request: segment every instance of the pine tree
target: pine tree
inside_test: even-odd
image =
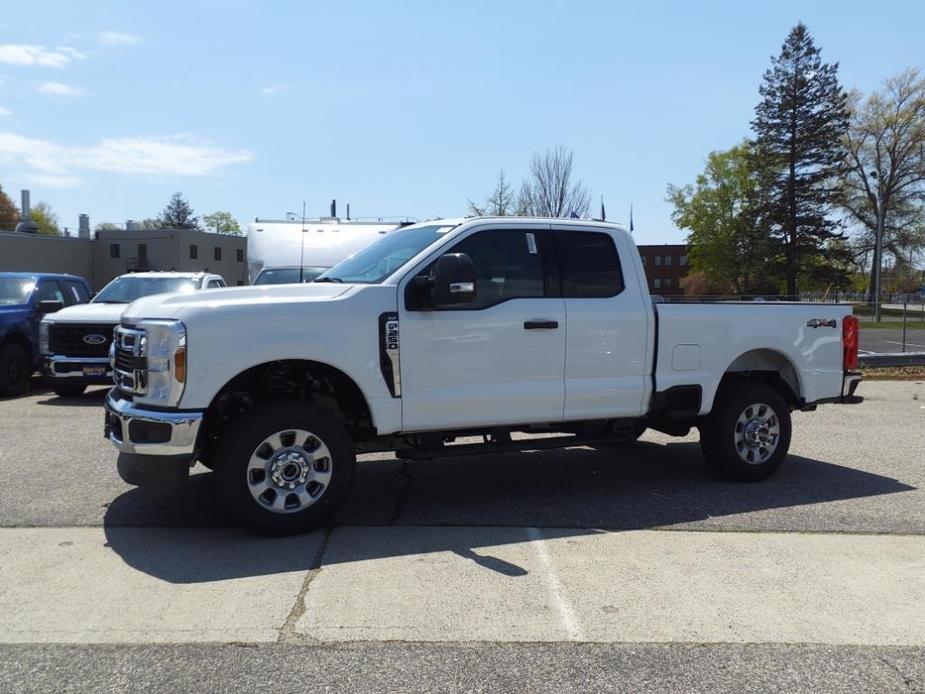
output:
[[[762,100],[757,107],[752,126],[755,133],[760,165],[766,170],[768,187],[761,196],[762,222],[781,243],[784,251],[787,294],[798,294],[800,277],[818,281],[832,279],[829,257],[837,244],[832,243],[844,238],[838,223],[828,215],[837,200],[837,177],[841,173],[843,160],[843,141],[848,125],[847,96],[837,80],[838,63],[825,64],[805,25],[801,23],[792,29],[778,57],[772,59],[772,66],[765,73],[760,91]]]
[[[184,199],[181,193],[177,192],[172,197],[170,201],[163,211],[158,219],[158,224],[161,228],[170,229],[199,229],[199,222],[188,202]]]
[[[13,231],[20,220],[20,211],[6,193],[0,188],[0,230]]]

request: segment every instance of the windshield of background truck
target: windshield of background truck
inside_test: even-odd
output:
[[[27,303],[30,295],[35,286],[35,282],[30,279],[14,278],[0,278],[0,305],[19,305]]]
[[[279,268],[265,269],[261,271],[254,282],[254,285],[269,285],[305,282],[310,282],[328,269],[327,267],[303,267],[301,275],[301,281],[299,268]]]
[[[91,303],[130,303],[140,298],[160,293],[181,292],[187,293],[195,291],[199,285],[199,281],[186,278],[169,277],[139,277],[123,276],[115,279],[104,287],[93,299]]]
[[[454,227],[446,225],[434,225],[403,229],[386,236],[334,266],[315,280],[350,283],[373,284],[382,282],[404,265],[413,257],[433,243]]]

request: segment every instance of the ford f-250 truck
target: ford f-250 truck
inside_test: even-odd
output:
[[[225,287],[225,282],[220,275],[198,272],[133,272],[116,277],[87,303],[66,308],[44,318],[39,327],[43,377],[59,397],[76,397],[83,393],[88,385],[112,383],[113,377],[108,358],[113,332],[125,307],[140,297],[169,292],[190,292],[202,289]]]
[[[146,298],[129,305],[115,334],[112,356],[117,385],[106,399],[105,434],[120,451],[117,468],[125,481],[138,485],[181,483],[196,460],[215,470],[215,488],[223,504],[246,524],[272,534],[303,531],[320,523],[341,505],[352,482],[356,453],[389,450],[401,458],[428,458],[510,450],[625,443],[636,439],[647,427],[681,437],[697,426],[705,459],[724,476],[743,481],[763,480],[780,466],[789,450],[792,410],[811,410],[821,403],[856,403],[858,322],[845,305],[784,303],[654,304],[649,295],[643,268],[631,236],[616,225],[580,220],[513,218],[432,221],[398,230],[333,267],[311,284],[243,288]],[[518,431],[559,434],[540,438],[511,438]],[[453,443],[476,435],[483,443]]]

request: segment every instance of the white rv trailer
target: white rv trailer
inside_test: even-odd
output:
[[[263,270],[262,283],[278,283],[279,277],[292,276],[291,272],[269,272],[278,270],[306,268],[301,279],[308,281],[325,269],[330,267],[404,224],[398,220],[350,220],[331,217],[326,218],[283,220],[256,219],[248,228],[247,251],[249,279],[252,285]],[[274,273],[277,279],[269,279]]]

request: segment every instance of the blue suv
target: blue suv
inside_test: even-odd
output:
[[[40,353],[38,339],[40,321],[45,314],[57,311],[64,307],[88,302],[91,296],[90,284],[84,278],[67,274],[0,272],[0,396],[18,395],[27,392],[30,377],[38,367]]]

